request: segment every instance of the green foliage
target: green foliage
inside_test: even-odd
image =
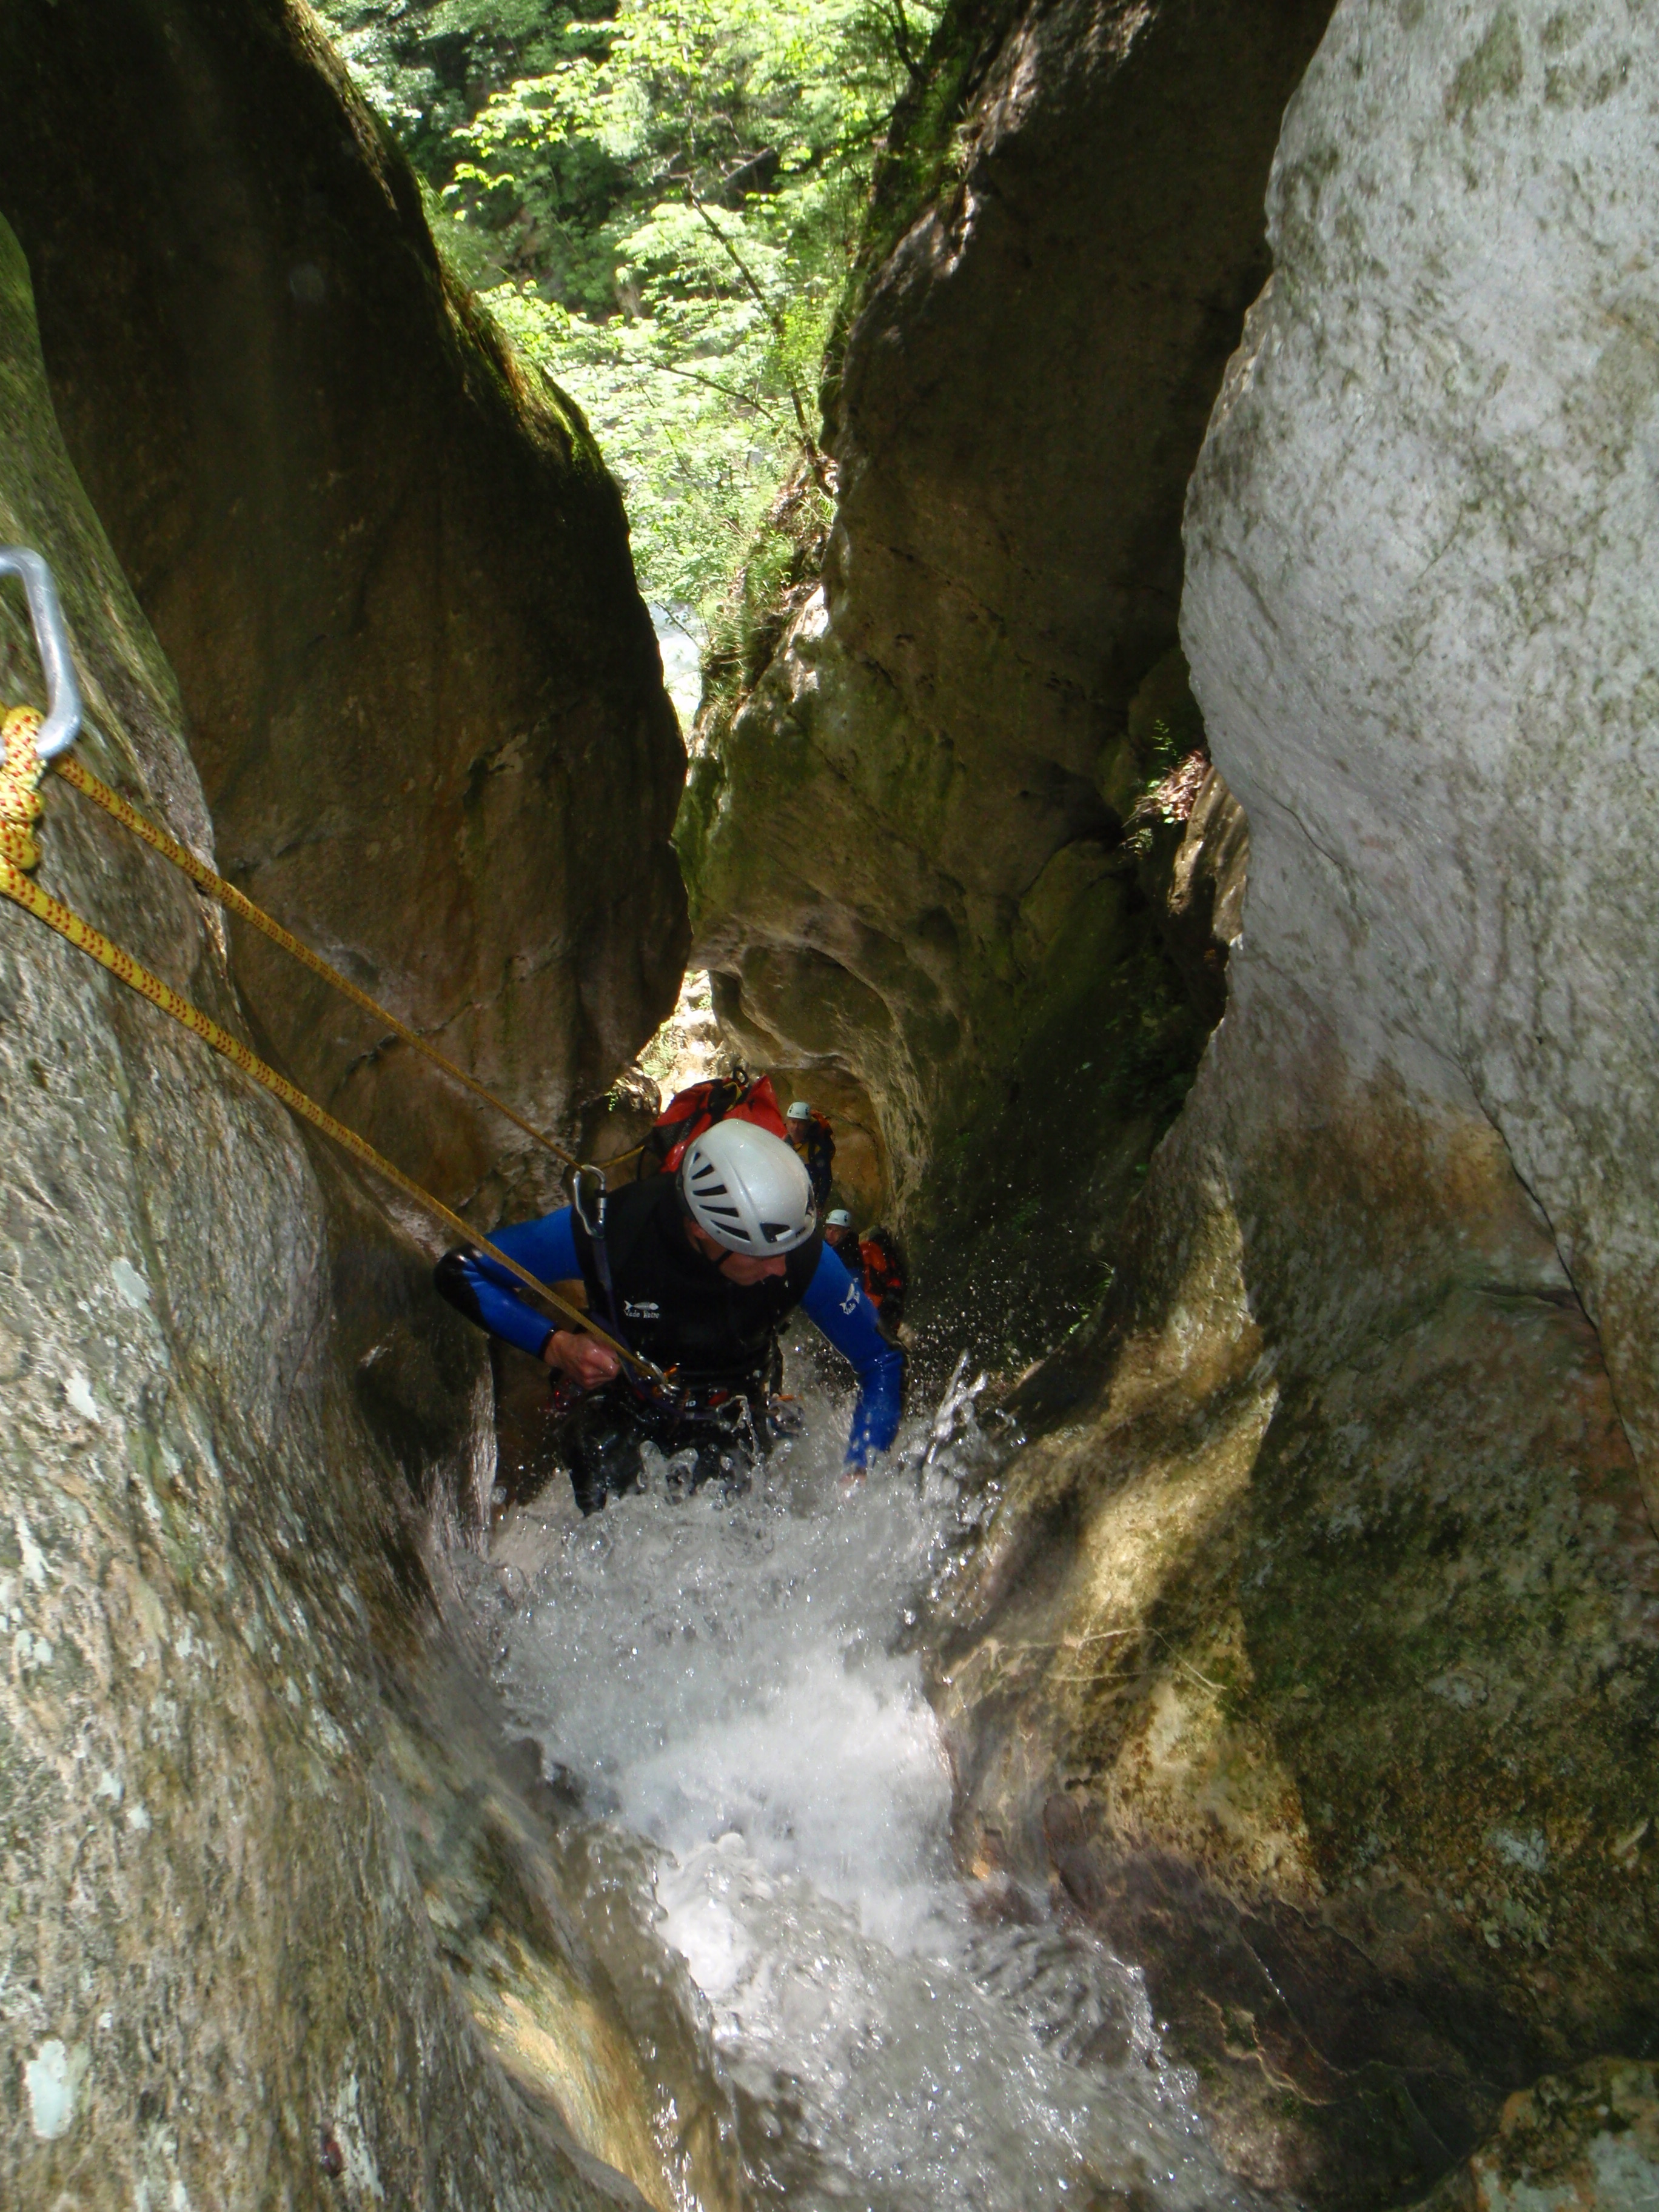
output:
[[[698,612],[729,659],[753,647],[762,592],[780,586],[821,525],[830,473],[817,447],[816,393],[827,341],[856,251],[873,164],[897,98],[915,79],[937,15],[929,0],[592,0],[574,8],[545,0],[321,0],[322,10],[361,86],[421,173],[439,246],[520,349],[580,402],[628,499],[641,582],[650,598]]]

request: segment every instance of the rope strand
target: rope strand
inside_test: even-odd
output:
[[[295,1112],[432,1213],[463,1241],[495,1261],[543,1301],[654,1382],[669,1386],[671,1378],[652,1362],[635,1352],[507,1254],[224,1029],[74,911],[35,883],[26,871],[38,863],[39,851],[30,826],[41,811],[37,786],[42,770],[33,744],[40,716],[27,708],[14,710],[4,721],[5,761],[0,771],[0,894],[30,913],[175,1022],[193,1034]],[[164,854],[198,880],[198,873],[231,895],[226,903],[240,901],[240,895],[136,814],[129,823]],[[266,932],[369,1006],[374,1006],[264,916],[258,917]],[[77,787],[96,787],[118,820],[132,811],[76,764],[60,759],[58,770],[75,766]],[[462,1074],[469,1087],[490,1095]]]
[[[571,1168],[580,1164],[573,1154],[526,1120],[294,935],[167,833],[143,815],[103,782],[71,754],[65,753],[53,763],[55,772],[184,873],[202,890],[391,1029],[392,1032]]]

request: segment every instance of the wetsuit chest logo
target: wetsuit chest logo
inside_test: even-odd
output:
[[[623,1300],[623,1312],[627,1318],[656,1321],[660,1318],[659,1306],[656,1302],[648,1300]]]

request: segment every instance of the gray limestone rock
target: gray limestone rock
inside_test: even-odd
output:
[[[1659,1545],[1655,1537],[1655,875],[1659,818],[1652,779],[1659,400],[1650,210],[1659,192],[1659,52],[1645,8],[1345,0],[1287,116],[1267,201],[1275,269],[1229,371],[1189,491],[1182,637],[1218,770],[1249,814],[1251,872],[1223,1021],[1127,1230],[1121,1279],[1103,1319],[1014,1402],[1040,1437],[1010,1468],[1005,1503],[946,1611],[939,1692],[957,1740],[969,1849],[1043,1864],[1146,1974],[1239,2172],[1342,2209],[1409,2201],[1449,2169],[1487,2175],[1482,2203],[1581,2201],[1500,2189],[1474,2153],[1512,2092],[1607,2051],[1649,2050],[1659,2002],[1659,1856],[1652,1838],[1659,1672]]]
[[[1659,850],[1652,774],[1659,618],[1653,575],[1659,411],[1659,283],[1644,212],[1659,182],[1659,79],[1646,10],[1476,4],[1344,8],[1288,117],[1269,198],[1276,271],[1232,366],[1189,500],[1184,635],[1220,766],[1251,817],[1255,857],[1237,1004],[1294,988],[1330,1023],[1340,1054],[1362,1079],[1385,1068],[1439,1109],[1489,1121],[1548,1221],[1564,1266],[1601,1335],[1627,1431],[1659,1503],[1659,1091],[1650,1078],[1659,999],[1650,885]]]

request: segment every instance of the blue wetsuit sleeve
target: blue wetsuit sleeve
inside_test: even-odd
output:
[[[439,1270],[439,1287],[468,1316],[491,1332],[537,1357],[555,1323],[528,1304],[514,1277],[486,1255],[465,1251],[452,1254]],[[551,1215],[494,1231],[490,1241],[543,1281],[551,1284],[580,1276],[568,1207]]]
[[[847,1451],[847,1465],[863,1467],[869,1455],[890,1448],[899,1424],[904,1359],[902,1352],[881,1335],[872,1302],[836,1254],[825,1246],[802,1302],[803,1309],[831,1343],[852,1363],[860,1385]]]

